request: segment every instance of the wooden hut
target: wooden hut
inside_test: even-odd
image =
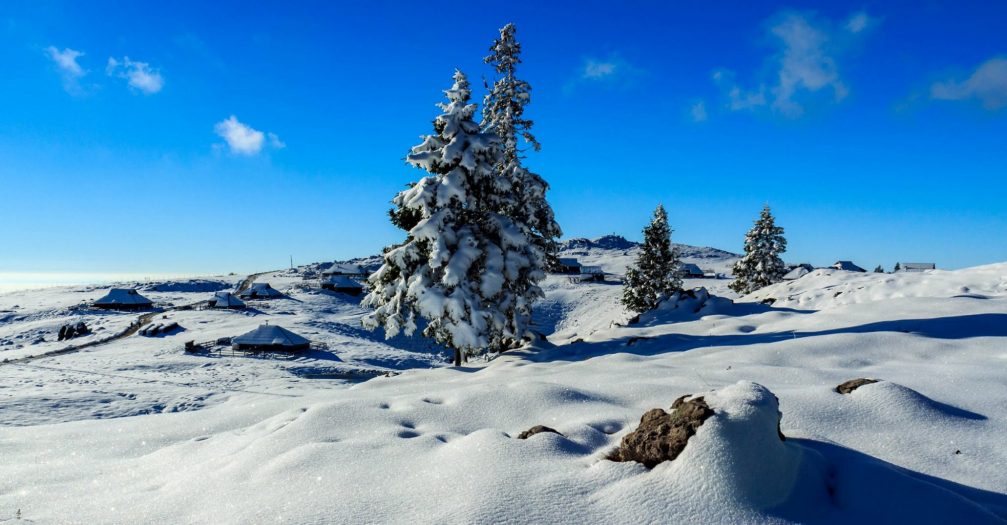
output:
[[[310,346],[310,340],[279,326],[264,324],[249,332],[231,339],[233,349],[248,351],[284,351],[291,352],[307,350]]]
[[[284,298],[285,295],[271,287],[270,283],[261,283],[255,282],[248,289],[240,293],[239,297],[243,299],[269,299]]]
[[[353,296],[358,296],[362,293],[364,289],[362,285],[354,280],[344,276],[332,276],[322,280],[321,287],[324,289]]]
[[[103,297],[97,300],[93,304],[94,307],[103,309],[120,310],[143,310],[153,308],[153,302],[141,295],[134,289],[129,289],[113,288]]]

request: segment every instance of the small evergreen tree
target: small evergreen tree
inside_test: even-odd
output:
[[[882,265],[878,265],[874,270],[874,273],[885,273]]]
[[[401,333],[414,334],[421,318],[426,320],[423,334],[454,350],[454,365],[461,365],[462,356],[511,348],[528,336],[532,303],[543,295],[537,283],[544,277],[542,251],[530,241],[529,226],[506,213],[516,208],[513,184],[494,169],[499,160],[498,135],[482,131],[472,118],[477,106],[469,103],[471,94],[466,76],[456,71],[452,88],[445,91],[449,102],[438,105],[444,112],[434,120],[434,134],[429,135],[407,155],[407,162],[430,173],[393,198],[392,222],[409,232],[404,243],[385,249],[382,267],[368,279],[372,289],[361,304],[375,308],[362,322],[369,329],[383,328],[388,338]]]
[[[663,205],[658,205],[654,212],[652,222],[643,230],[644,242],[635,265],[627,270],[622,302],[630,310],[636,312],[644,312],[655,308],[663,298],[682,289],[682,282],[680,278],[680,263],[678,254],[671,242],[671,229],[669,225],[667,215]]]
[[[542,147],[532,133],[533,121],[524,117],[525,106],[531,102],[531,87],[529,83],[516,77],[517,66],[520,62],[521,45],[516,39],[516,27],[509,23],[499,30],[501,36],[495,40],[485,61],[492,66],[499,77],[488,91],[484,99],[482,118],[483,130],[495,132],[501,139],[497,144],[500,150],[500,158],[496,168],[500,175],[511,180],[516,196],[515,207],[510,214],[528,225],[532,235],[532,242],[545,253],[548,267],[555,267],[558,245],[557,241],[562,232],[546,199],[548,185],[541,176],[523,167],[518,140],[522,139],[537,152]]]
[[[901,271],[901,267],[900,263],[897,262],[893,269],[893,273],[897,273]]]
[[[762,211],[760,217],[746,236],[744,250],[746,254],[734,265],[733,272],[735,279],[729,286],[733,290],[742,295],[750,293],[761,288],[780,281],[787,272],[787,268],[779,255],[786,251],[787,242],[783,235],[784,229],[775,225],[775,220],[767,204]]]

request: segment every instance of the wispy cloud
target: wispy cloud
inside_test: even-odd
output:
[[[230,117],[216,124],[214,129],[219,136],[224,139],[229,149],[232,154],[249,156],[258,154],[266,144],[267,134],[238,121],[235,115],[231,115]],[[286,146],[275,133],[268,132],[268,145],[275,149],[282,149]]]
[[[999,57],[983,62],[964,82],[952,79],[942,82],[935,83],[931,86],[930,93],[931,99],[956,101],[965,100],[977,100],[987,110],[996,111],[1007,107],[1007,59]]]
[[[108,60],[106,68],[107,75],[125,79],[130,87],[148,95],[159,92],[163,88],[164,80],[159,71],[151,68],[147,62],[131,61],[127,55],[121,61],[111,57]]]
[[[694,103],[690,106],[690,116],[693,122],[703,122],[708,119],[708,115],[706,107],[706,104],[704,100],[701,100]]]
[[[565,88],[569,89],[579,84],[592,84],[612,86],[622,86],[631,84],[642,75],[643,70],[633,65],[619,55],[613,53],[603,58],[590,56],[584,58],[577,71],[576,77],[569,82]]]
[[[865,12],[861,11],[850,16],[845,25],[845,29],[851,33],[860,33],[868,29],[877,23],[877,19],[870,16]]]
[[[65,47],[62,51],[53,46],[46,47],[46,53],[56,66],[62,78],[64,89],[71,94],[78,94],[82,91],[78,80],[83,77],[87,73],[76,60],[84,55],[83,52]]]
[[[732,111],[753,110],[765,107],[779,114],[793,118],[799,117],[805,113],[805,106],[810,102],[823,100],[823,93],[833,103],[842,101],[850,92],[841,75],[838,58],[851,40],[866,32],[877,21],[864,12],[854,13],[843,25],[827,20],[819,20],[810,15],[791,12],[778,15],[768,27],[768,33],[776,51],[766,59],[765,69],[771,72],[771,80],[761,83],[753,89],[747,89],[735,82],[735,75],[729,70],[714,71],[713,80],[725,94],[727,100],[725,107]]]
[[[619,68],[619,64],[612,60],[605,61],[591,58],[585,59],[581,77],[582,79],[596,80],[611,77],[616,74]]]

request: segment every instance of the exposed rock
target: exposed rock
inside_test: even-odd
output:
[[[661,462],[674,460],[684,449],[689,439],[703,423],[708,418],[714,414],[713,410],[709,407],[702,396],[689,399],[683,396],[674,402],[669,413],[659,408],[652,409],[644,414],[637,429],[623,437],[619,447],[607,457],[613,461],[635,461],[643,464],[648,468],[652,468]]]
[[[880,382],[876,379],[859,378],[857,379],[853,379],[842,383],[835,388],[835,392],[842,394],[848,394],[852,392],[863,385]]]
[[[545,432],[554,433],[558,435],[563,436],[563,434],[552,428],[541,425],[536,425],[529,429],[520,433],[517,437],[517,439],[526,439],[536,434]]]

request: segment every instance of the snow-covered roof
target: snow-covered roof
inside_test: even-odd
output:
[[[581,273],[585,274],[596,275],[605,274],[601,266],[581,266]]]
[[[361,265],[348,263],[333,263],[330,267],[322,272],[322,275],[365,275],[368,273]]]
[[[215,292],[214,299],[214,307],[221,308],[240,308],[245,306],[245,303],[231,293],[229,292]]]
[[[803,266],[797,266],[782,277],[783,280],[795,280],[811,272],[805,267]]]
[[[339,275],[335,275],[327,278],[322,283],[337,288],[351,288],[362,289],[363,287],[361,284],[347,277]]]
[[[245,334],[236,337],[232,339],[232,344],[255,346],[301,346],[310,344],[309,340],[284,328],[274,325],[260,325],[259,327]]]
[[[580,267],[581,263],[575,258],[558,258],[557,260],[560,265],[570,267]]]
[[[138,293],[135,289],[129,289],[113,288],[103,297],[95,301],[94,304],[99,305],[152,305],[151,301]]]
[[[283,294],[271,287],[270,283],[262,283],[256,282],[251,285],[249,289],[239,294],[239,296],[244,298],[253,297],[283,297]]]
[[[859,272],[866,272],[866,270],[858,266],[851,261],[837,261],[833,266],[833,268],[840,270]]]
[[[689,275],[703,275],[704,272],[698,265],[690,263],[686,263],[680,265],[681,273]]]

